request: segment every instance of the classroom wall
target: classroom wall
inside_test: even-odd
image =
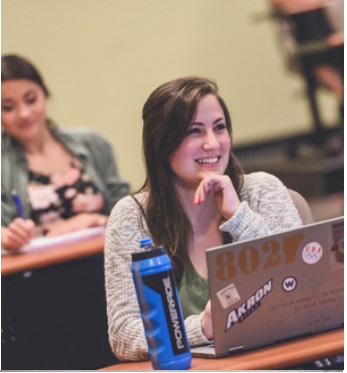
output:
[[[274,24],[270,20],[256,21],[259,17],[268,14],[267,0],[29,0],[2,0],[2,54],[15,53],[29,58],[41,71],[52,94],[48,109],[49,115],[61,126],[83,126],[97,129],[108,138],[114,147],[121,176],[129,181],[133,189],[139,188],[145,178],[141,155],[141,112],[143,104],[153,89],[165,81],[184,75],[201,75],[215,79],[231,112],[234,128],[234,144],[241,144],[263,140],[310,130],[311,121],[307,103],[304,98],[302,81],[298,77],[286,71],[282,54],[277,41]],[[328,94],[323,92],[320,99],[324,108],[323,116],[328,122],[335,119],[335,100]]]

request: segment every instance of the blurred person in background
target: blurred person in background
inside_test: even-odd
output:
[[[1,217],[2,221],[1,236],[1,247],[10,250],[17,250],[30,241],[33,237],[43,235],[54,236],[90,227],[105,225],[112,208],[118,200],[129,193],[129,184],[121,179],[118,173],[115,157],[111,145],[97,132],[85,129],[64,130],[59,128],[47,117],[46,106],[49,92],[40,73],[34,65],[26,59],[16,55],[4,55],[1,61],[1,119],[2,123],[1,186]],[[22,211],[18,211],[18,207],[13,198],[13,192],[17,193],[22,205]]]
[[[286,56],[287,67],[291,70],[297,72],[301,72],[305,65],[311,70],[317,82],[332,92],[338,99],[341,105],[341,110],[343,110],[344,91],[344,0],[269,0],[269,3],[273,10],[275,17],[279,22],[279,33],[280,41]]]

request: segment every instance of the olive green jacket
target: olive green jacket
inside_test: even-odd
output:
[[[118,174],[115,157],[111,146],[101,135],[94,131],[87,129],[75,129],[63,130],[51,125],[49,127],[53,135],[63,144],[66,149],[79,159],[85,168],[91,179],[95,184],[103,196],[104,200],[104,206],[101,213],[108,215],[117,201],[129,193],[129,184],[121,179]],[[27,190],[29,177],[28,172],[28,165],[21,146],[14,138],[6,134],[2,134],[1,149],[1,225],[6,226],[18,215],[16,207],[12,199],[12,190],[16,190],[23,204],[24,215],[26,218],[30,217],[31,208],[29,203]]]

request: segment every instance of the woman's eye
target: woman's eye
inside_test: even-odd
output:
[[[1,110],[5,112],[9,112],[14,108],[11,106],[2,106]]]
[[[27,96],[26,102],[29,104],[33,104],[35,103],[37,99],[36,96],[29,96],[28,98]]]
[[[196,127],[197,128],[191,128],[187,131],[187,135],[189,135],[199,133],[202,131],[200,129]]]
[[[219,124],[215,126],[215,130],[220,131],[226,129],[226,125],[224,123],[220,123],[222,124]]]

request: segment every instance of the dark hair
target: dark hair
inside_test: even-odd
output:
[[[211,80],[198,77],[184,77],[163,84],[153,91],[144,105],[142,114],[143,122],[143,153],[146,170],[146,179],[140,191],[148,191],[147,205],[143,208],[149,228],[154,242],[165,247],[172,259],[178,281],[180,280],[184,267],[190,263],[187,251],[188,241],[191,230],[191,225],[181,205],[179,198],[175,192],[170,164],[170,157],[186,136],[187,129],[193,118],[197,105],[201,98],[208,94],[215,95],[224,113],[228,132],[232,135],[232,125],[229,113],[225,103],[218,93],[217,84]],[[225,174],[230,177],[238,194],[241,188],[243,171],[231,149]]]
[[[42,89],[46,97],[48,98],[50,94],[39,72],[35,66],[27,60],[23,58],[16,55],[4,55],[1,59],[1,82],[10,80],[25,79],[32,81],[39,85]]]

